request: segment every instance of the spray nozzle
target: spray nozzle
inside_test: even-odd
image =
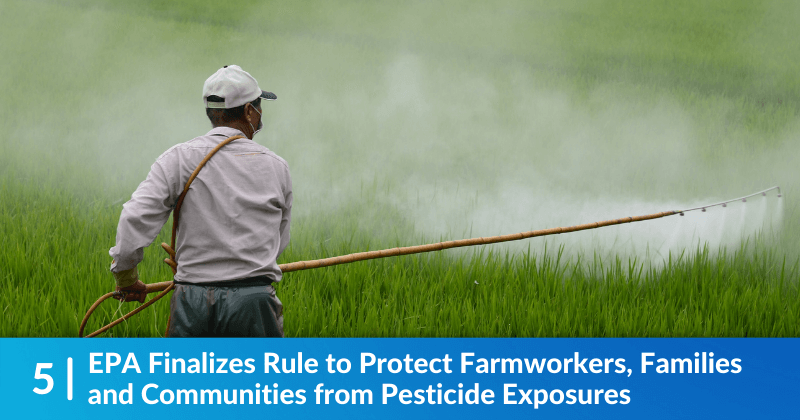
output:
[[[680,216],[684,216],[684,212],[680,212],[679,214]]]
[[[762,192],[762,196],[766,196],[766,192]]]
[[[702,212],[706,212],[706,208],[702,208],[701,212],[702,210]]]
[[[722,203],[722,207],[727,207],[727,203]]]
[[[746,202],[747,201],[745,197],[744,199],[743,197],[742,202]]]

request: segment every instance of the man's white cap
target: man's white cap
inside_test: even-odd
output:
[[[220,69],[205,81],[203,89],[203,97],[206,108],[225,109],[238,107],[253,101],[259,97],[265,100],[274,100],[278,97],[273,93],[264,91],[260,89],[256,80],[248,73],[236,65],[227,65]],[[222,99],[222,101],[209,100],[209,96],[215,96]]]

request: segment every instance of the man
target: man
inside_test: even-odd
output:
[[[262,127],[261,100],[276,100],[276,95],[261,90],[254,78],[238,66],[230,65],[222,68],[205,81],[203,92],[207,115],[214,127],[207,134],[174,146],[162,154],[151,167],[151,171],[123,207],[117,231],[116,245],[108,251],[113,259],[111,270],[122,294],[119,300],[144,302],[146,286],[139,280],[136,267],[143,258],[143,248],[151,244],[167,220],[191,174],[206,155],[219,143],[232,136],[245,136],[226,145],[207,162],[191,185],[180,210],[176,251],[177,270],[171,304],[168,335],[174,337],[203,336],[283,336],[283,307],[274,290],[273,283],[281,281],[282,273],[276,261],[288,244],[292,193],[288,163],[268,149],[251,140]]]

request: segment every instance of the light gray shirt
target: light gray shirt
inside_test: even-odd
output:
[[[279,282],[283,274],[275,261],[289,243],[292,189],[288,164],[273,152],[245,137],[231,142],[216,153],[205,165],[192,183],[181,207],[176,242],[178,268],[175,280],[193,283],[232,280],[265,275]],[[116,245],[108,252],[114,260],[110,270],[115,273],[133,268],[143,259],[143,249],[152,243],[169,217],[188,179],[199,163],[216,145],[232,135],[244,135],[241,131],[227,127],[216,127],[204,135],[174,146],[162,154],[152,166],[147,177],[123,206],[117,230]]]

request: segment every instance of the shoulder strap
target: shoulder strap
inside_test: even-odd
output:
[[[169,246],[162,242],[162,246],[171,257],[164,260],[167,264],[171,266],[174,274],[177,274],[177,264],[175,251],[177,230],[179,219],[180,209],[191,184],[205,164],[209,161],[212,156],[224,146],[233,141],[245,137],[241,135],[236,135],[228,138],[217,145],[214,149],[210,151],[200,163],[191,175],[184,187],[183,191],[179,197],[173,212],[173,221],[171,241],[171,245]]]

